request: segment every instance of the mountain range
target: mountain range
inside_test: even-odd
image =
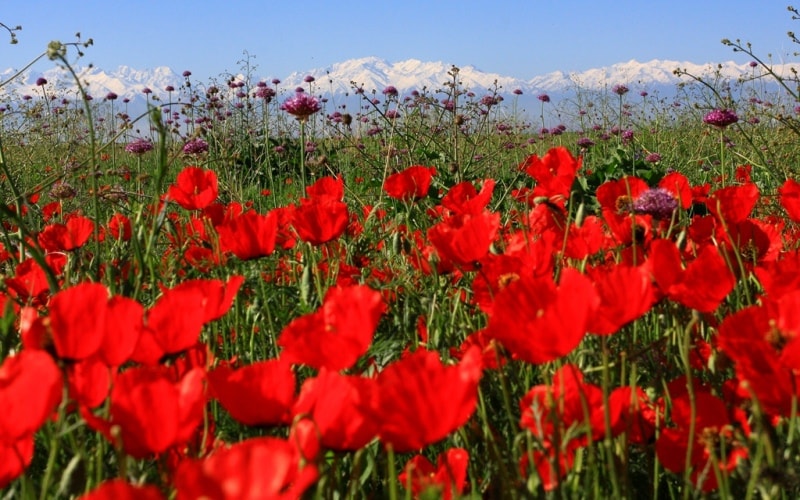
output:
[[[663,95],[674,94],[678,84],[687,80],[672,73],[679,68],[697,76],[717,74],[724,80],[732,80],[753,75],[761,69],[751,67],[749,63],[740,64],[732,61],[701,64],[658,59],[645,62],[633,60],[609,66],[574,72],[558,71],[540,75],[527,80],[483,71],[473,66],[459,66],[458,77],[461,86],[479,96],[497,89],[500,94],[508,96],[519,90],[529,103],[538,95],[545,93],[554,98],[564,97],[578,90],[597,90],[610,89],[619,83],[628,86],[637,94],[641,91]],[[366,57],[337,63],[328,67],[293,73],[280,78],[279,91],[290,93],[299,85],[319,95],[332,96],[352,94],[356,87],[362,87],[365,93],[379,93],[390,84],[402,94],[414,90],[435,92],[452,80],[452,65],[441,62],[427,62],[412,59],[392,63],[377,57]],[[83,68],[79,73],[90,95],[103,98],[113,91],[121,99],[128,98],[131,106],[156,96],[162,99],[168,98],[167,86],[173,86],[177,93],[188,79],[168,67],[141,69],[120,66],[113,70],[96,67]],[[38,79],[44,77],[53,88],[66,89],[74,88],[66,71],[55,67],[42,72],[30,71],[18,78],[10,85],[0,87],[0,94],[14,88],[17,93],[36,95],[41,91],[35,86]],[[0,85],[17,72],[13,68],[0,72]],[[776,65],[772,68],[776,73],[789,75],[791,65]],[[244,75],[232,75],[228,77],[220,76],[216,84],[224,86],[228,78],[243,79]],[[195,86],[207,86],[212,82],[191,82]],[[251,86],[261,79],[251,76]],[[151,89],[152,95],[145,96],[144,89]],[[273,77],[263,78],[270,86]],[[304,82],[310,76],[314,78],[314,83]]]

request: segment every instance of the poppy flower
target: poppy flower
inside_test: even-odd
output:
[[[549,149],[542,158],[534,154],[525,159],[519,168],[524,171],[537,182],[531,195],[535,198],[545,197],[558,206],[563,207],[570,194],[575,177],[582,164],[582,159],[573,157],[567,148],[561,146]]]
[[[106,316],[108,308],[109,293],[104,285],[97,283],[82,283],[59,292],[52,297],[49,304],[49,324],[56,353],[62,358],[69,359],[83,359],[97,352],[103,342],[106,332]]]
[[[174,476],[174,483],[178,500],[187,500],[201,498],[216,500],[229,500],[266,498],[287,500],[301,498],[304,491],[314,484],[319,474],[316,465],[312,462],[305,462],[303,454],[296,444],[296,439],[285,440],[269,437],[259,437],[245,440],[217,450],[210,455],[201,459],[189,459],[181,462]]]
[[[795,222],[800,222],[800,182],[794,179],[787,179],[778,190],[780,202],[786,211],[790,219]]]
[[[164,452],[171,447],[186,443],[202,422],[206,398],[204,387],[205,372],[200,368],[192,369],[175,382],[166,369],[159,367],[134,367],[116,376],[110,395],[109,421],[93,416],[86,408],[80,411],[89,426],[99,431],[111,442],[117,442],[112,433],[112,428],[119,428],[119,438],[126,453],[136,458],[143,458]]]
[[[423,494],[428,495],[434,492],[438,494],[437,498],[448,500],[459,497],[465,487],[469,454],[464,448],[451,448],[438,455],[436,467],[424,455],[416,455],[406,463],[398,479],[401,485],[409,489],[416,498],[420,498]]]
[[[464,424],[474,412],[477,404],[477,391],[482,372],[479,349],[473,347],[457,365],[443,366],[438,352],[421,349],[391,364],[378,374],[371,410],[374,420],[379,423],[378,435],[381,442],[399,452],[415,451],[441,440]]]
[[[31,464],[34,453],[34,438],[32,434],[14,441],[8,441],[0,440],[0,488],[4,488],[24,473],[26,468]]]
[[[107,225],[107,230],[115,240],[128,241],[132,235],[132,227],[130,219],[126,216],[120,213],[116,213],[111,216]]]
[[[199,210],[207,207],[218,197],[218,182],[216,174],[212,171],[195,166],[188,166],[181,171],[177,176],[176,183],[170,186],[167,195],[168,199],[173,200],[186,210]]]
[[[626,324],[644,315],[651,307],[655,301],[655,295],[650,276],[649,271],[643,267],[633,267],[622,264],[610,267],[593,269],[589,274],[592,278],[600,300],[599,306],[596,310],[594,317],[590,322],[589,330],[593,333],[603,335],[609,335],[615,333]]]
[[[79,404],[89,408],[95,408],[101,405],[107,398],[111,385],[111,369],[97,355],[92,357],[67,365],[67,382],[70,398]]]
[[[146,364],[155,364],[164,354],[175,354],[190,348],[197,343],[204,324],[219,318],[229,310],[237,292],[244,279],[240,276],[233,276],[226,283],[219,280],[192,280],[182,283],[171,289],[165,289],[162,294],[146,312],[145,324],[132,357],[134,361]]]
[[[156,485],[134,485],[122,479],[112,479],[103,482],[97,487],[84,495],[80,496],[78,500],[161,500],[165,498]]]
[[[747,219],[758,201],[760,194],[757,186],[753,183],[740,186],[730,186],[719,189],[710,194],[706,201],[706,205],[709,211],[719,220],[724,221],[725,224],[732,225],[743,221]]]
[[[277,344],[283,348],[281,359],[293,363],[301,363],[318,369],[323,367],[337,371],[351,367],[368,350],[379,321],[385,310],[385,306],[381,294],[364,285],[330,288],[326,294],[321,307],[318,311],[296,318],[285,327],[277,340]]]
[[[464,215],[450,217],[428,229],[427,235],[442,260],[451,262],[462,267],[466,270],[470,270],[474,267],[475,263],[488,254],[490,246],[496,237],[500,226],[500,213],[483,212],[476,215]]]
[[[249,211],[215,228],[220,236],[220,249],[224,252],[231,252],[241,260],[249,260],[272,254],[275,247],[277,232],[277,215],[272,212],[265,215],[258,214],[254,211]]]
[[[343,201],[344,195],[344,182],[341,176],[334,177],[328,176],[322,177],[310,186],[306,187],[306,192],[309,199],[320,201],[324,200]]]
[[[290,410],[295,398],[296,380],[290,364],[282,360],[269,360],[257,362],[235,369],[225,365],[219,366],[207,374],[210,395],[217,400],[235,420],[246,425],[275,425],[288,423]]]
[[[599,303],[599,299],[591,281],[587,277],[572,269],[567,268],[562,271],[560,282],[557,286],[550,277],[538,278],[526,275],[508,284],[496,297],[487,328],[489,335],[501,342],[516,359],[536,364],[546,363],[565,356],[578,346],[589,328],[589,324]]]
[[[796,336],[800,328],[800,318],[797,311],[800,306],[800,292],[794,291],[781,296],[778,300],[768,300],[762,305],[748,307],[726,317],[719,327],[718,342],[719,349],[733,361],[740,386],[748,388],[744,393],[755,399],[764,413],[776,416],[790,416],[793,411],[792,401],[797,397],[800,380],[797,373],[800,368],[800,339]]]
[[[49,252],[66,251],[71,251],[81,247],[86,244],[93,233],[94,229],[94,223],[91,219],[77,215],[71,217],[63,224],[56,223],[47,225],[38,236],[38,241],[42,248]]]
[[[307,416],[313,422],[320,437],[320,444],[326,448],[336,450],[359,450],[368,444],[377,434],[379,423],[371,418],[369,406],[376,387],[375,380],[358,376],[342,375],[335,371],[322,368],[317,375],[304,381],[298,397],[292,409],[293,417]]]
[[[724,259],[713,245],[704,245],[694,260],[690,261],[683,269],[680,253],[675,243],[669,240],[660,239],[652,242],[649,250],[648,265],[660,290],[674,301],[701,312],[713,312],[734,288],[736,280]]]
[[[300,239],[313,245],[317,246],[336,239],[344,233],[347,228],[349,217],[347,205],[343,202],[325,198],[315,200],[304,200],[298,205],[293,207],[291,223]]]
[[[403,201],[408,201],[422,198],[427,196],[433,176],[437,173],[435,168],[416,165],[407,168],[403,171],[392,174],[387,177],[384,183],[383,188],[384,192],[391,198]]]
[[[554,489],[571,469],[576,451],[589,443],[589,434],[593,441],[605,439],[606,435],[617,436],[624,432],[635,432],[638,437],[646,435],[645,440],[652,435],[640,427],[639,411],[645,406],[646,396],[640,391],[634,396],[630,387],[624,387],[613,389],[606,400],[603,395],[603,389],[599,386],[585,382],[583,373],[576,365],[565,364],[555,372],[551,385],[537,385],[530,389],[520,401],[521,416],[520,427],[528,430],[544,445],[544,450],[538,449],[531,453],[536,468],[546,490]],[[530,464],[526,453],[521,464],[525,470]],[[607,432],[607,421],[611,426]]]
[[[709,492],[717,489],[717,473],[727,475],[735,470],[739,461],[747,458],[748,454],[746,444],[736,429],[741,429],[747,434],[748,425],[746,417],[741,409],[730,410],[726,403],[712,394],[709,390],[701,387],[695,387],[691,398],[684,382],[678,384],[670,384],[671,411],[668,421],[671,425],[662,429],[655,445],[656,456],[664,468],[676,474],[682,474],[687,468],[691,471],[690,480],[694,486],[704,492]]]
[[[18,354],[6,357],[0,366],[0,404],[4,410],[0,414],[0,442],[10,443],[27,436],[32,436],[49,418],[62,399],[63,379],[60,370],[49,354],[36,350],[23,350]]]
[[[478,215],[484,212],[492,196],[496,182],[490,178],[483,181],[480,192],[477,191],[473,183],[468,181],[461,182],[450,188],[441,201],[441,205],[456,215]]]

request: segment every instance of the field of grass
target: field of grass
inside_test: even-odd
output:
[[[360,98],[358,109],[340,109],[316,98],[312,81],[304,92],[246,79],[203,85],[188,79],[142,117],[130,117],[118,97],[71,94],[42,82],[35,95],[6,94],[0,103],[0,309],[0,484],[7,498],[796,498],[800,493],[800,452],[797,409],[800,317],[800,182],[800,128],[796,82],[776,76],[739,42],[727,42],[753,57],[761,79],[733,83],[688,75],[675,100],[633,94],[623,85],[556,103],[541,96],[541,116],[529,117],[490,91],[462,88],[456,67],[441,90],[404,95],[392,88]],[[66,54],[82,44],[52,45],[45,54],[69,70]],[[571,125],[543,129],[546,115]]]

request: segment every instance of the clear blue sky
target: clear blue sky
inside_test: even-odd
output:
[[[258,77],[283,77],[295,71],[306,71],[353,58],[375,56],[394,62],[412,58],[458,65],[473,65],[482,70],[527,79],[556,70],[578,71],[630,60],[666,59],[702,63],[730,60],[745,62],[749,59],[720,44],[722,38],[749,40],[759,54],[787,58],[795,48],[785,36],[790,29],[800,33],[800,21],[792,21],[786,9],[787,1],[703,0],[592,0],[540,1],[406,0],[401,2],[350,0],[343,2],[314,0],[292,1],[105,0],[55,1],[0,0],[0,21],[11,26],[22,25],[18,45],[9,45],[3,32],[0,41],[0,70],[20,67],[42,52],[50,40],[73,41],[76,32],[94,40],[80,64],[92,63],[109,71],[122,64],[139,69],[166,65],[179,73],[189,69],[200,80],[236,72],[246,50],[254,57]],[[35,66],[39,70],[48,69],[53,63],[44,60]]]

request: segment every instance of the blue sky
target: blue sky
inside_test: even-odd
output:
[[[800,31],[800,21],[792,21],[784,1],[706,0],[643,1],[639,0],[494,1],[350,0],[345,2],[310,0],[287,2],[246,1],[128,0],[82,0],[78,2],[3,0],[0,21],[11,26],[22,25],[17,46],[0,37],[0,68],[21,67],[43,51],[50,40],[73,41],[76,32],[95,41],[79,64],[91,64],[110,71],[123,64],[140,70],[165,65],[178,72],[190,70],[195,78],[204,79],[238,71],[246,50],[257,67],[256,76],[282,78],[293,72],[322,68],[347,59],[375,56],[394,62],[412,58],[461,66],[473,65],[484,71],[527,79],[556,70],[579,71],[631,60],[665,59],[703,63],[733,60],[746,63],[748,58],[719,43],[722,38],[749,40],[758,54],[793,60],[790,53],[797,48],[787,40],[786,31]],[[54,63],[42,60],[35,68],[42,71]]]

